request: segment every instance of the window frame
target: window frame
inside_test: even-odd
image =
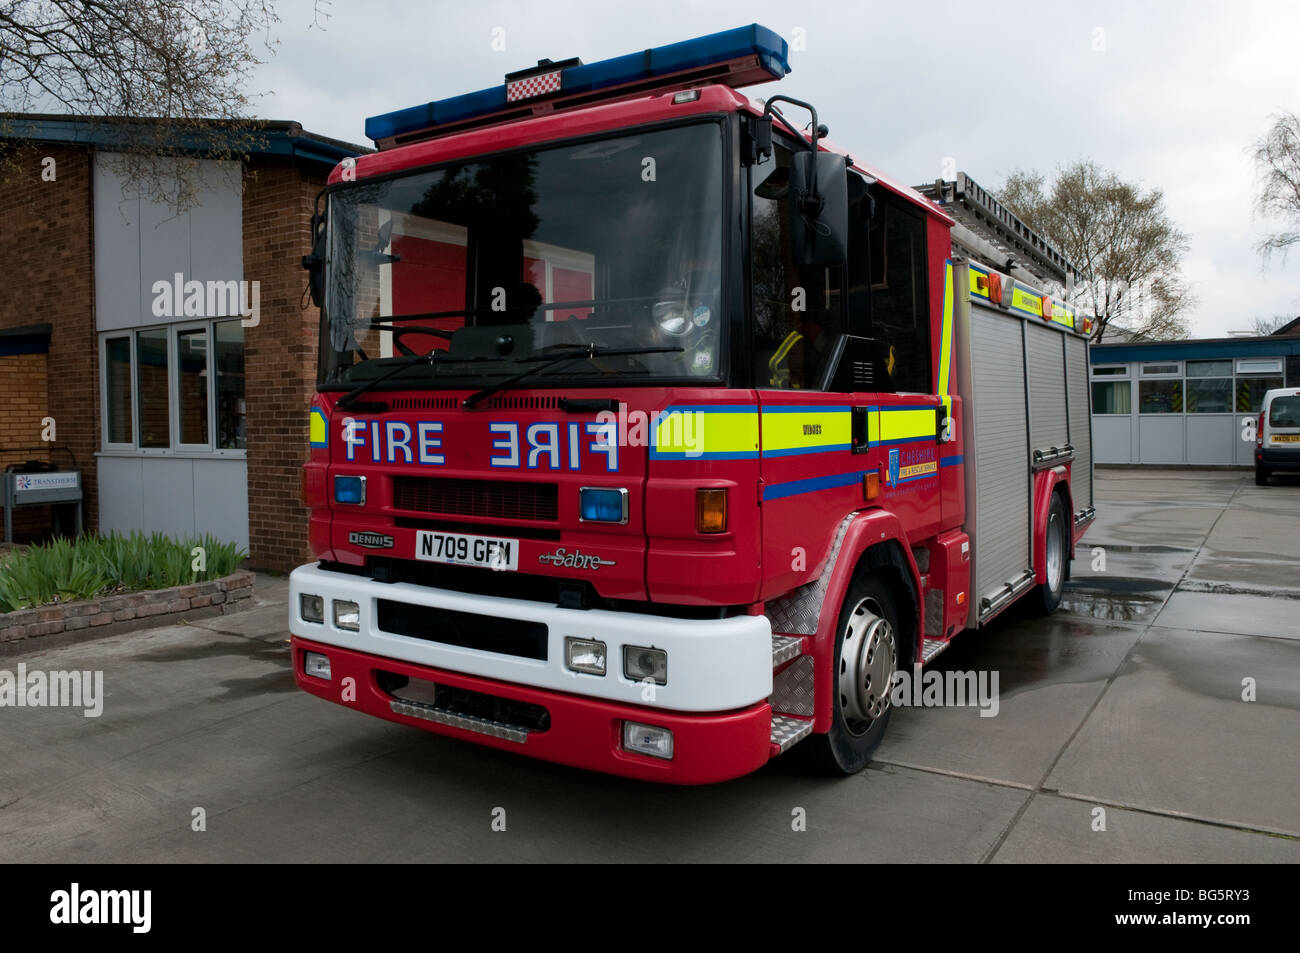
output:
[[[1142,416],[1165,417],[1176,416],[1187,416],[1185,379],[1178,375],[1165,375],[1157,375],[1138,382],[1137,415]],[[1177,410],[1158,410],[1148,411],[1144,409],[1142,390],[1142,384],[1150,382],[1172,384],[1177,387],[1178,401],[1181,407]]]
[[[215,323],[243,319],[234,315],[165,324],[150,324],[98,332],[100,416],[101,437],[99,453],[123,456],[247,459],[247,448],[217,448],[216,441],[218,420],[215,361]],[[137,337],[140,332],[166,330],[167,354],[168,447],[140,447],[142,406],[140,389],[138,385],[139,361]],[[207,422],[208,442],[200,444],[181,444],[179,341],[179,332],[202,329],[207,349],[206,374]],[[130,343],[130,360],[132,443],[109,442],[109,419],[107,343],[125,337]]]
[[[1098,364],[1090,366],[1090,378],[1102,378],[1108,381],[1113,380],[1128,380],[1132,378],[1130,365],[1126,363],[1119,364]]]
[[[136,350],[134,329],[121,329],[101,333],[99,344],[101,449],[110,452],[133,452],[138,449],[137,444],[138,427],[136,421],[137,390],[135,377],[136,357]],[[130,442],[109,442],[110,429],[109,425],[110,407],[108,387],[108,372],[107,345],[109,341],[124,338],[128,341],[128,358],[127,373],[130,385],[129,397],[130,403],[129,412],[132,438]]]
[[[212,366],[212,320],[178,323],[169,326],[169,354],[172,358],[169,376],[169,402],[171,406],[170,448],[179,453],[202,453],[214,450],[213,401],[215,393]],[[207,392],[206,409],[208,439],[206,443],[188,444],[182,442],[179,341],[181,332],[203,330],[206,350],[205,360],[206,378],[205,388]]]
[[[1147,362],[1143,361],[1140,365],[1139,377],[1149,379],[1165,379],[1182,378],[1184,374],[1184,365],[1182,361],[1155,361]],[[1165,367],[1166,366],[1174,368],[1169,371],[1152,372],[1148,371],[1148,367]]]
[[[1089,380],[1089,397],[1092,402],[1092,416],[1119,417],[1130,417],[1134,415],[1133,384],[1131,379],[1126,378],[1122,379]],[[1106,412],[1096,410],[1096,403],[1093,388],[1098,385],[1117,385],[1122,383],[1129,388],[1129,402],[1130,410],[1126,412]]]

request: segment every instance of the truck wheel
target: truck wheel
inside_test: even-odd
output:
[[[820,768],[831,773],[854,774],[866,766],[885,732],[892,709],[891,694],[894,672],[910,663],[912,634],[900,630],[898,614],[891,589],[879,575],[856,578],[849,588],[839,617],[836,637],[832,686],[834,693],[832,726],[827,734],[813,736],[808,743]]]
[[[1255,484],[1258,486],[1267,486],[1269,482],[1270,472],[1266,469],[1257,465],[1255,469]]]
[[[1045,539],[1046,582],[1037,588],[1043,614],[1050,614],[1058,608],[1062,599],[1069,548],[1066,511],[1061,495],[1054,493],[1050,506]]]

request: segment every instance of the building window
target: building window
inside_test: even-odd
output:
[[[1186,365],[1186,377],[1191,378],[1195,377],[1230,378],[1233,372],[1233,365],[1231,360],[1204,360],[1202,361],[1188,361]]]
[[[1239,375],[1261,376],[1266,375],[1281,375],[1283,371],[1283,361],[1279,358],[1272,359],[1239,359],[1236,363],[1236,370]]]
[[[1274,377],[1257,377],[1253,378],[1239,377],[1236,383],[1236,412],[1257,414],[1262,410],[1264,395],[1268,390],[1282,388],[1284,384],[1281,376]]]
[[[1169,363],[1143,363],[1141,366],[1141,375],[1144,377],[1168,377],[1181,375],[1181,364],[1174,362]]]
[[[1139,409],[1141,414],[1175,414],[1183,412],[1182,393],[1182,379],[1158,380],[1140,381],[1139,386]]]
[[[105,442],[111,444],[134,445],[134,439],[131,340],[128,336],[106,338],[104,371],[105,389]]]
[[[178,329],[176,335],[179,437],[179,443],[183,445],[206,445],[208,441],[209,407],[208,402],[208,343],[206,327]]]
[[[1187,381],[1187,396],[1186,400],[1188,413],[1232,413],[1232,378],[1194,378],[1190,377]]]
[[[139,446],[143,448],[167,448],[170,444],[170,410],[168,372],[168,331],[165,327],[136,332],[136,375],[138,398],[138,417],[140,429]]]
[[[1131,384],[1127,381],[1104,381],[1092,383],[1093,414],[1131,414]]]
[[[217,322],[214,326],[217,408],[217,449],[245,449],[244,347],[241,322],[237,320]]]
[[[1123,377],[1127,378],[1129,373],[1129,366],[1125,364],[1119,365],[1097,365],[1092,367],[1091,372],[1093,377]]]
[[[108,334],[102,338],[104,449],[201,452],[244,451],[244,361],[242,327],[238,318],[219,321],[138,329],[127,334]]]

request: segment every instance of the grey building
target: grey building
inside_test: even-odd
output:
[[[1268,389],[1300,385],[1300,322],[1299,318],[1270,335],[1167,342],[1098,344],[1090,352],[1094,455],[1097,464],[1220,465],[1252,466],[1254,445],[1250,421],[1259,414],[1263,395]]]

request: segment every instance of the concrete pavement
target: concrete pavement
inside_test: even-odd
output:
[[[72,709],[0,708],[0,861],[693,861],[1300,861],[1300,759],[1294,755],[1300,691],[1300,480],[1257,489],[1243,471],[1097,471],[1097,520],[1079,553],[1062,611],[1048,620],[1021,613],[966,636],[934,663],[941,671],[998,671],[1001,702],[997,717],[981,718],[976,707],[899,709],[871,768],[849,779],[814,777],[790,754],[740,781],[695,790],[654,786],[558,767],[370,719],[296,691],[287,663],[284,580],[259,576],[254,607],[247,612],[4,659],[0,668],[103,670],[106,701],[99,719]],[[492,829],[501,808],[506,830]]]

